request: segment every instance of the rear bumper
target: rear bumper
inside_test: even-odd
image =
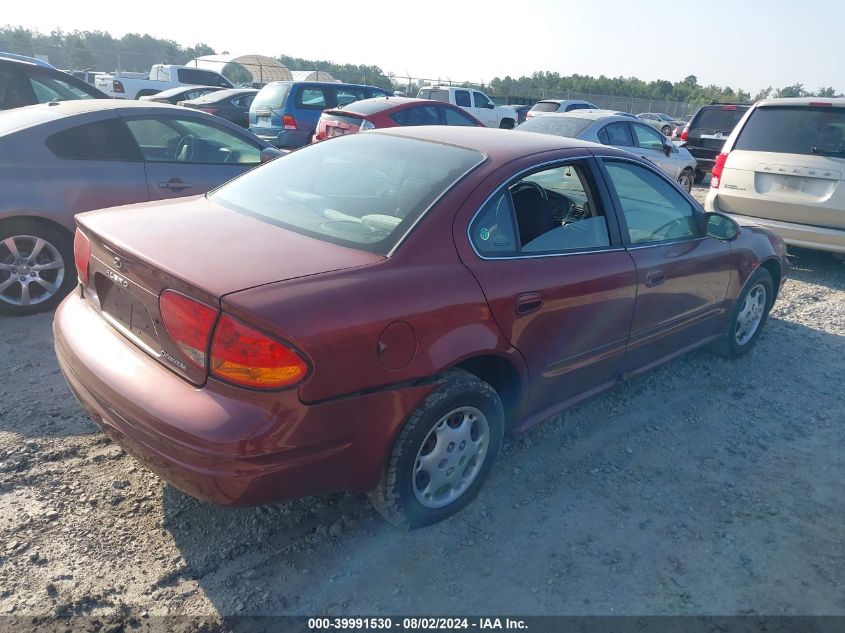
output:
[[[758,226],[769,230],[778,235],[789,245],[841,254],[845,254],[845,230],[827,228],[755,217],[732,213],[724,212],[742,225]],[[718,190],[711,189],[708,193],[705,203],[705,210],[722,212],[718,202]]]
[[[308,406],[300,401],[296,389],[263,395],[210,380],[201,388],[194,387],[136,348],[104,321],[76,290],[59,306],[54,319],[55,346],[60,368],[78,400],[104,432],[129,453],[173,485],[194,497],[224,505],[251,505],[273,502],[336,490],[369,490],[376,485],[386,455],[403,420],[435,387],[428,385],[351,396]]]

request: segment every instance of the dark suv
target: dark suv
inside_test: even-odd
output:
[[[694,176],[694,183],[700,183],[712,169],[716,156],[720,153],[725,142],[733,129],[745,113],[751,106],[747,104],[738,104],[715,103],[708,105],[702,106],[693,116],[682,132],[680,139],[686,141],[685,148],[696,158],[697,166]]]
[[[109,97],[89,84],[42,61],[32,58],[0,52],[0,111],[40,103],[79,99],[104,99]]]

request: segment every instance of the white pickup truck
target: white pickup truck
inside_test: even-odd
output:
[[[427,85],[420,88],[417,98],[431,99],[449,103],[461,107],[481,121],[488,127],[492,127],[512,129],[516,125],[517,117],[516,111],[508,106],[497,106],[489,97],[479,90],[453,86]]]
[[[97,75],[95,79],[95,86],[111,97],[123,99],[137,99],[142,96],[155,94],[167,89],[188,85],[199,85],[232,88],[232,83],[222,75],[216,72],[193,67],[161,64],[155,64],[149,73],[121,72]]]

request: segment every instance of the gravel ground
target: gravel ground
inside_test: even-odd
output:
[[[185,614],[219,617],[234,614],[516,613],[521,614],[845,614],[845,391],[845,264],[829,256],[801,251],[792,256],[794,271],[755,350],[736,362],[697,352],[585,402],[508,442],[477,502],[445,523],[408,533],[389,527],[372,511],[363,495],[337,494],[255,509],[222,509],[190,499],[138,465],[98,431],[71,397],[54,360],[49,314],[0,322],[0,613],[27,616],[67,615],[90,616]]]

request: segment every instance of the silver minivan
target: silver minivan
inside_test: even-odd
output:
[[[750,109],[736,126],[716,160],[705,205],[706,210],[727,213],[742,224],[762,226],[780,235],[788,244],[845,255],[845,103],[845,98],[774,98],[759,102]]]

